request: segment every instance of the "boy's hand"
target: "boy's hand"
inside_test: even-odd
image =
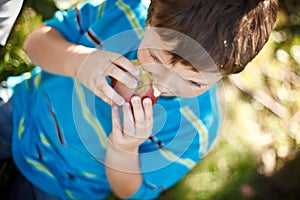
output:
[[[89,54],[85,59],[81,65],[77,70],[75,76],[79,81],[103,100],[109,104],[112,105],[112,104],[123,105],[125,102],[124,98],[117,93],[108,83],[106,79],[107,76],[110,76],[120,81],[130,88],[134,88],[138,86],[138,81],[133,77],[138,75],[139,71],[138,67],[133,64],[126,58],[118,54],[101,50],[96,50]]]
[[[106,176],[111,187],[115,194],[123,199],[125,199],[135,193],[142,184],[143,180],[139,159],[139,155],[138,151],[140,144],[144,142],[152,133],[153,118],[152,111],[152,103],[150,99],[146,97],[142,102],[140,97],[136,96],[131,98],[132,109],[129,103],[125,103],[123,107],[123,123],[121,123],[119,110],[117,106],[113,106],[112,113],[112,132],[109,136],[107,147],[105,162],[106,168]]]
[[[112,121],[113,125],[112,128],[112,132],[109,137],[111,143],[118,149],[123,151],[137,153],[139,147],[147,138],[151,136],[152,132],[153,120],[152,103],[150,98],[145,98],[142,102],[140,97],[136,96],[131,98],[132,109],[129,103],[125,103],[123,107],[123,126],[121,122],[119,111],[117,106],[114,106],[112,112]]]

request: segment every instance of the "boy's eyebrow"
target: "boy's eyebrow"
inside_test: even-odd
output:
[[[156,61],[160,64],[162,64],[161,60],[156,56],[154,55],[150,48],[148,48],[149,55]]]
[[[199,71],[193,66],[189,65],[185,65],[186,69],[191,70],[191,71],[199,73]]]
[[[147,49],[150,56],[156,61],[161,64],[163,64],[157,56],[155,56],[151,50],[151,48],[149,48]],[[185,65],[186,69],[191,71],[194,72],[199,73],[199,71],[194,67],[189,65]],[[199,84],[200,85],[204,86],[208,86],[208,84],[206,84],[206,83],[193,80],[187,79],[187,81],[193,81]]]

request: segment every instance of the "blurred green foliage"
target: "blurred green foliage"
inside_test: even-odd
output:
[[[258,200],[271,199],[275,200],[288,199],[295,200],[300,198],[300,181],[299,177],[300,159],[299,153],[300,137],[300,0],[280,0],[280,7],[277,24],[268,43],[256,58],[246,68],[242,73],[223,79],[225,98],[225,106],[226,114],[221,133],[221,139],[212,152],[179,183],[160,197],[161,200],[174,199],[251,199]]]
[[[262,51],[246,68],[244,72],[224,79],[222,88],[226,98],[224,103],[226,115],[221,132],[221,138],[212,152],[181,181],[169,190],[163,193],[159,199],[164,200],[173,199],[297,199],[300,195],[300,179],[294,174],[299,174],[300,162],[299,154],[300,135],[300,0],[280,0],[280,8],[278,20],[269,42]],[[57,7],[72,5],[79,1],[73,0],[52,1],[48,0],[27,0],[10,36],[6,46],[0,48],[0,81],[5,79],[9,75],[16,75],[31,70],[33,66],[23,50],[22,46],[25,39],[35,28],[42,24],[43,20],[50,18]],[[283,186],[287,181],[289,182],[288,186]],[[113,195],[108,199],[116,199]]]
[[[300,0],[280,0],[280,9],[277,24],[268,43],[256,58],[246,68],[242,73],[223,79],[224,86],[226,115],[220,142],[209,156],[205,159],[182,181],[160,198],[162,199],[274,199],[279,200],[284,199],[300,199],[300,182],[298,170],[300,166],[299,150],[300,140]],[[182,198],[177,198],[171,194],[183,194]]]
[[[33,68],[33,66],[30,60],[27,56],[22,47],[25,40],[28,35],[36,28],[42,24],[43,20],[51,17],[56,8],[52,1],[44,0],[35,1],[31,0],[25,0],[22,9],[16,22],[10,35],[5,47],[0,46],[0,81],[4,80],[8,76],[14,75],[18,75],[24,72],[29,71]]]

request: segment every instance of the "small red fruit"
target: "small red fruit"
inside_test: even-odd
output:
[[[139,65],[138,65],[140,69],[140,73],[139,75],[140,81],[138,87],[135,89],[128,88],[127,86],[117,80],[113,78],[112,79],[112,87],[126,100],[124,101],[130,102],[130,100],[132,96],[140,96],[142,100],[143,99],[147,97],[151,99],[152,100],[152,104],[155,104],[158,99],[160,95],[160,93],[153,83],[152,82],[152,77],[150,73],[146,71]],[[133,63],[137,63],[135,60]]]

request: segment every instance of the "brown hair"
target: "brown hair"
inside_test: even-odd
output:
[[[150,26],[164,28],[174,30],[184,34],[194,39],[206,50],[217,66],[220,73],[224,75],[241,72],[245,67],[259,52],[268,40],[277,18],[278,0],[186,0],[182,1],[176,0],[152,0],[148,12],[147,22]],[[185,65],[189,65],[189,62],[182,57],[172,52],[172,64],[179,62]],[[170,37],[160,34],[163,40],[168,41]],[[179,42],[175,48],[180,48],[184,45]]]

